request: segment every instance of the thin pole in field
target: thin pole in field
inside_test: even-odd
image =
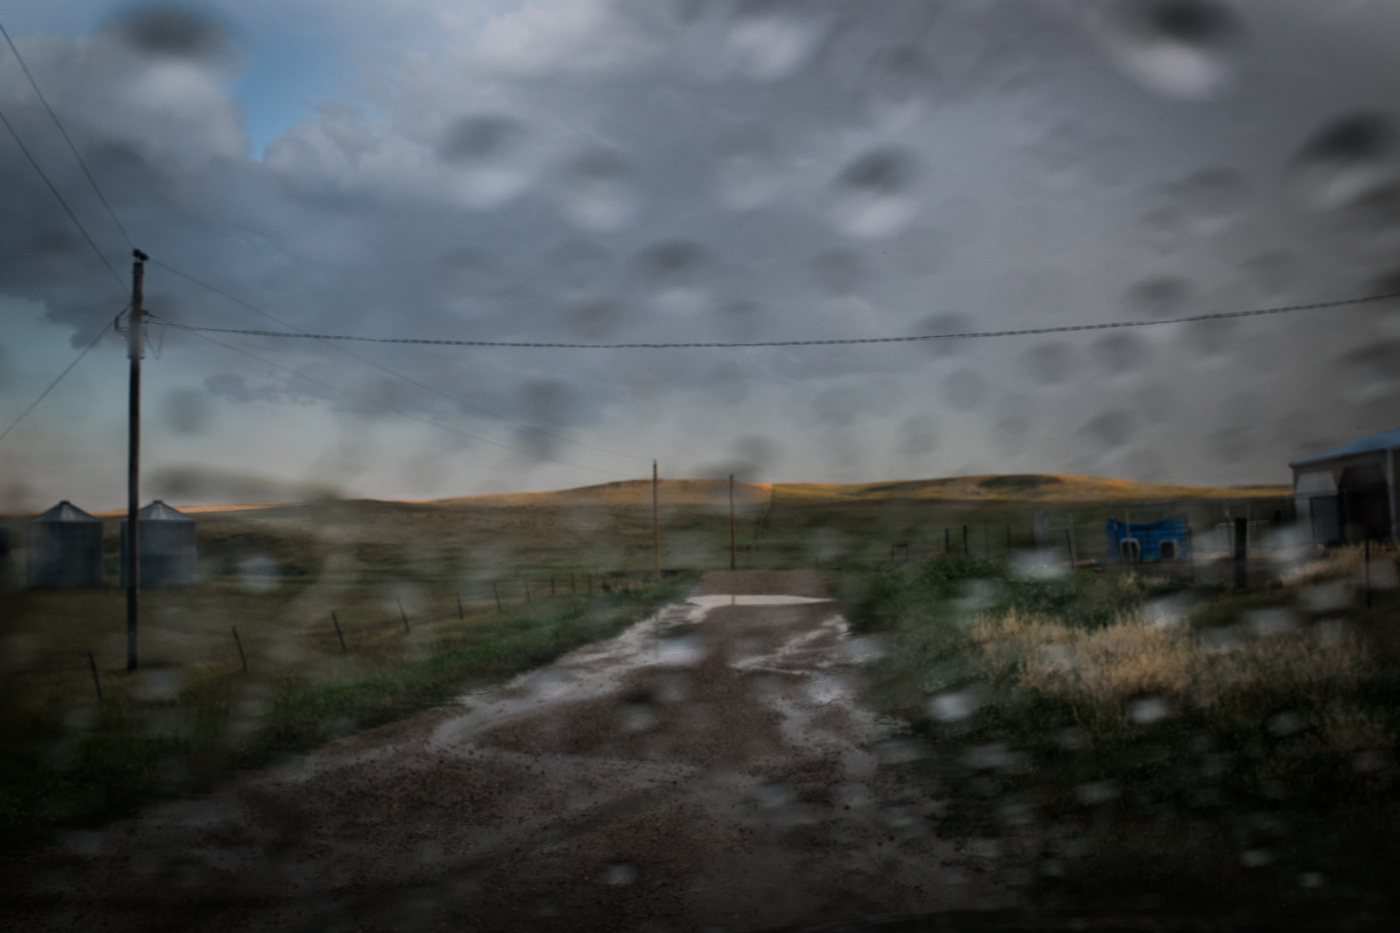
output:
[[[343,653],[348,653],[348,649],[344,640],[342,631],[339,625],[336,613],[332,610],[331,614],[334,628]]]
[[[460,596],[460,593],[455,594],[457,606],[459,613],[459,621],[464,621],[464,612]]]
[[[729,512],[731,539],[731,571],[737,570],[737,556],[735,510],[734,499],[734,473],[729,474]]]
[[[654,576],[654,581],[659,582],[661,578],[659,538],[659,470],[657,461],[653,460],[653,469],[652,497],[653,513]]]
[[[493,592],[495,597],[495,601],[498,609],[498,613],[503,612],[498,586],[496,582],[493,582]]]
[[[1370,541],[1368,538],[1364,543],[1363,565],[1364,569],[1365,607],[1370,610],[1372,604],[1371,583],[1370,560]]]
[[[969,529],[967,525],[964,525],[962,530],[963,532],[963,552],[966,557],[968,551],[968,543]]]
[[[401,600],[396,600],[397,605],[400,613],[403,626],[406,633],[410,633],[409,624],[406,615],[402,605]]]
[[[248,669],[247,664],[246,657],[236,626],[231,626],[233,636],[240,658],[243,671],[246,673]]]

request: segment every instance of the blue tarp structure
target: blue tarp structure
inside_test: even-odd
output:
[[[1107,520],[1106,528],[1109,556],[1116,555],[1121,559],[1125,557],[1123,541],[1136,541],[1138,545],[1138,560],[1151,561],[1184,557],[1187,553],[1189,524],[1185,515],[1150,523],[1127,523],[1112,519]],[[1168,546],[1163,548],[1165,542]]]

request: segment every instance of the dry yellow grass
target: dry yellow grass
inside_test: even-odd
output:
[[[1123,614],[1114,624],[1094,631],[1070,628],[1053,619],[1014,612],[1000,618],[980,617],[969,630],[982,670],[995,680],[1014,676],[1019,684],[1054,699],[1090,706],[1109,718],[1131,716],[1130,702],[1145,698],[1162,698],[1174,709],[1209,709],[1256,690],[1295,697],[1299,702],[1325,711],[1324,734],[1350,737],[1338,742],[1359,747],[1384,747],[1394,737],[1377,733],[1374,720],[1356,721],[1356,712],[1328,705],[1327,697],[1338,690],[1353,691],[1375,675],[1374,658],[1363,640],[1346,631],[1324,630],[1325,636],[1303,629],[1260,635],[1238,626],[1211,639],[1183,624],[1168,628],[1152,625],[1141,613]]]

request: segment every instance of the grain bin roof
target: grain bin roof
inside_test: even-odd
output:
[[[1346,456],[1386,450],[1400,447],[1400,426],[1368,436],[1330,449],[1294,462],[1289,465],[1295,467],[1322,462]]]
[[[182,513],[160,500],[154,500],[138,512],[138,520],[142,522],[152,521],[169,522],[194,522],[193,518]]]
[[[65,499],[35,518],[35,522],[93,522],[100,523],[100,520]]]

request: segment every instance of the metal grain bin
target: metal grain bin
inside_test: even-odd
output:
[[[140,583],[144,587],[195,583],[196,571],[196,524],[194,519],[157,499],[138,512]],[[127,521],[123,519],[120,525],[121,554],[120,569],[122,586],[127,585]]]
[[[102,559],[103,527],[101,521],[65,499],[31,521],[26,532],[26,573],[28,585],[32,587],[66,587],[99,586],[103,583]]]

